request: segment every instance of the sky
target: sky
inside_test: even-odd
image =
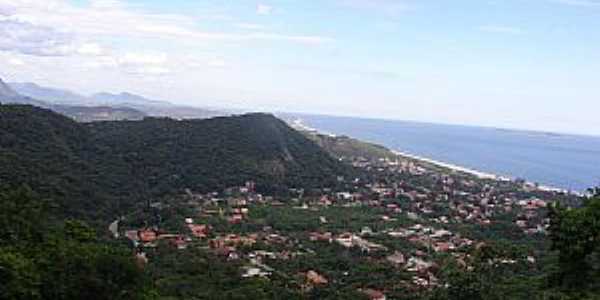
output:
[[[148,97],[188,105],[257,110],[299,112],[485,126],[600,135],[600,0],[479,0],[475,1],[449,0],[228,0],[0,0],[0,77],[7,81],[28,82],[68,89],[84,94],[127,91]]]

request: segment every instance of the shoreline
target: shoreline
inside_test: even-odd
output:
[[[392,153],[400,157],[404,157],[431,164],[454,171],[461,172],[475,176],[480,179],[486,179],[500,181],[514,181],[515,178],[499,175],[478,170],[454,164],[420,156],[397,150],[394,150],[378,143],[372,143],[374,144],[382,146],[388,149]],[[337,134],[328,133],[318,129],[309,126],[304,123],[302,119],[297,118],[289,122],[292,127],[298,129],[314,133],[321,134],[333,137],[337,137]],[[583,193],[576,191],[571,191],[566,189],[540,184],[536,184],[529,181],[524,181],[528,185],[533,186],[542,191],[553,192],[559,192],[569,194],[574,194],[579,196],[583,196]],[[362,141],[360,138],[356,140]]]
[[[408,153],[395,150],[390,150],[393,154],[404,157],[432,164],[437,166],[455,171],[466,173],[475,176],[480,179],[488,179],[500,181],[514,181],[515,179],[510,177],[489,173],[465,167],[437,160],[416,155]],[[570,194],[583,195],[576,191],[571,191],[561,188],[538,184],[537,187],[534,182],[526,181],[524,182],[529,185],[534,186],[539,190],[549,192],[560,192]]]
[[[509,177],[485,172],[453,164],[419,156],[395,150],[389,150],[394,154],[401,157],[405,157],[419,161],[433,164],[434,165],[452,170],[469,174],[475,176],[480,179],[487,179],[499,181],[513,181],[516,179]],[[529,181],[525,181],[526,184],[533,186],[535,186],[538,190],[552,192],[560,192],[570,194],[583,195],[579,192],[575,191],[571,191],[561,188],[538,184],[537,187],[535,183]]]
[[[484,172],[469,168],[445,162],[440,161],[433,159],[423,157],[396,150],[389,150],[394,154],[398,156],[405,157],[416,160],[432,164],[455,171],[457,171],[473,175],[481,179],[490,179],[494,180],[509,181],[513,179],[506,177]]]
[[[461,172],[472,175],[480,179],[487,179],[499,181],[514,181],[515,179],[510,177],[489,173],[465,167],[437,160],[416,155],[396,150],[390,150],[393,154],[404,157],[428,163],[444,168],[454,171]],[[541,191],[550,192],[556,192],[568,194],[572,194],[580,196],[583,196],[583,194],[577,191],[571,191],[561,188],[540,184],[536,184],[529,181],[525,181],[525,184],[532,186]]]
[[[480,179],[487,179],[499,181],[514,181],[515,178],[485,172],[449,163],[400,151],[396,150],[390,150],[393,154],[428,163],[444,168],[454,171],[461,172],[475,176]],[[577,195],[578,196],[583,196],[584,194],[578,191],[572,191],[562,188],[539,184],[525,180],[525,184],[536,188],[541,191],[550,192],[554,192]]]

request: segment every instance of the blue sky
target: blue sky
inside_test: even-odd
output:
[[[600,0],[510,0],[500,1],[348,0],[231,1],[85,0],[0,0],[0,76],[11,81],[32,81],[84,93],[129,91],[149,97],[185,104],[273,111],[295,111],[332,114],[589,134],[600,134],[600,38]]]

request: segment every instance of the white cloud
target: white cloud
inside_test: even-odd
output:
[[[115,68],[119,66],[119,63],[117,59],[111,56],[99,56],[87,61],[83,66],[87,68]]]
[[[92,69],[114,69],[127,74],[140,75],[163,75],[172,73],[170,66],[172,65],[183,66],[183,64],[171,61],[165,53],[132,52],[125,52],[127,53],[115,54],[104,54],[87,61],[84,65],[84,67]]]
[[[0,50],[17,52],[25,54],[44,56],[59,56],[64,55],[69,51],[72,38],[67,34],[58,31],[52,28],[35,25],[30,23],[7,19],[4,19],[0,21]]]
[[[207,65],[211,67],[218,68],[223,68],[227,66],[226,62],[222,59],[221,59],[216,58],[209,61],[208,61]]]
[[[84,55],[97,56],[104,54],[104,49],[99,45],[95,43],[86,43],[82,45],[77,49],[77,53]]]
[[[25,62],[22,60],[18,58],[10,58],[7,60],[8,64],[15,66],[21,66],[25,65]]]
[[[167,55],[163,53],[154,54],[146,53],[138,53],[130,52],[125,54],[119,58],[119,63],[123,65],[161,65],[167,63]]]
[[[184,15],[147,13],[136,7],[130,7],[118,0],[94,0],[87,6],[74,6],[63,0],[0,0],[0,37],[0,50],[12,50],[33,55],[103,54],[100,48],[93,49],[88,46],[102,40],[119,38],[134,39],[168,39],[177,42],[200,42],[204,41],[221,42],[225,41],[240,42],[257,40],[282,41],[311,44],[330,41],[331,38],[314,35],[302,35],[275,33],[254,34],[248,33],[212,32],[199,30],[197,20],[203,18],[192,18]],[[261,4],[257,8],[258,12],[264,14],[271,13],[272,7]],[[258,30],[259,26],[252,24],[242,24],[244,28]]]
[[[478,28],[479,30],[491,33],[514,34],[523,34],[524,32],[521,28],[506,26],[492,25],[488,25],[486,26],[482,26]]]
[[[272,6],[271,6],[264,4],[258,4],[256,10],[257,14],[262,15],[269,15],[271,14],[273,10]]]
[[[131,74],[149,76],[159,76],[166,75],[171,73],[171,70],[165,67],[157,66],[146,66],[142,67],[129,69],[126,71]]]

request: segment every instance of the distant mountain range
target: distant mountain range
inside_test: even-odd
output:
[[[156,117],[168,117],[178,119],[200,119],[221,116],[230,115],[230,112],[221,111],[210,109],[177,105],[166,101],[154,100],[126,92],[115,94],[103,92],[88,96],[82,95],[69,90],[42,86],[32,82],[18,83],[6,83],[0,79],[0,103],[27,104],[49,109],[67,116],[79,122],[122,120],[140,120],[147,116]]]
[[[108,105],[115,105],[152,106],[166,107],[175,106],[171,103],[166,101],[152,100],[145,98],[144,97],[126,92],[123,92],[119,94],[115,94],[103,92],[102,93],[98,93],[91,96],[90,99],[93,99],[96,103],[100,103]]]
[[[67,90],[64,90],[40,86],[34,83],[27,82],[29,83],[7,83],[8,86],[21,95],[44,101],[52,104],[85,106],[94,105],[92,101],[86,97]]]
[[[20,97],[20,95],[16,92],[9,86],[0,79],[0,97],[2,97],[4,99],[15,99]]]
[[[96,106],[87,106],[84,97],[68,91],[41,87],[31,83],[21,84],[15,86],[21,91],[26,91],[26,93],[19,93],[11,85],[4,83],[0,78],[0,103],[15,104],[26,104],[46,108],[69,117],[79,122],[103,121],[124,120],[140,120],[148,115],[141,111],[132,108],[124,107]]]
[[[0,102],[9,103],[13,103],[26,104],[35,105],[43,107],[47,107],[47,104],[41,101],[21,95],[11,88],[10,86],[0,79]]]

